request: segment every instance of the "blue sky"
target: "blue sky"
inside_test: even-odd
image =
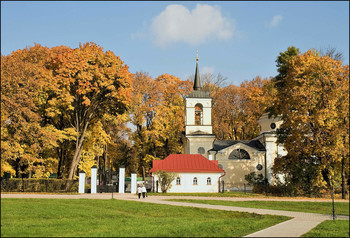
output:
[[[283,2],[199,1],[180,2],[168,1],[163,2],[83,1],[57,1],[17,2],[1,1],[1,55],[7,55],[18,49],[22,49],[35,43],[50,47],[61,45],[77,48],[79,44],[92,41],[118,55],[130,68],[130,72],[142,71],[147,72],[154,78],[166,72],[184,79],[194,73],[196,53],[199,50],[199,65],[201,73],[209,72],[215,74],[219,73],[228,78],[227,83],[237,85],[246,80],[250,80],[257,76],[268,77],[277,75],[275,60],[280,52],[284,51],[290,46],[296,46],[303,52],[313,48],[317,49],[333,47],[344,54],[344,64],[349,64],[349,1],[323,1],[297,2],[291,1]]]

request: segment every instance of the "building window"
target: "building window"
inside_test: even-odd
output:
[[[202,104],[199,104],[199,103],[195,105],[195,125],[202,125],[202,120],[203,108]]]
[[[176,180],[176,185],[181,185],[181,182],[180,177],[177,177]]]
[[[199,147],[198,150],[198,154],[205,154],[205,149],[203,147]]]
[[[275,123],[271,123],[270,126],[271,129],[275,129],[276,128],[276,124]]]
[[[250,158],[249,153],[243,149],[237,149],[233,151],[232,151],[230,155],[229,154],[229,159],[231,160],[235,160],[239,159],[240,160],[244,159],[245,160],[249,160]]]
[[[211,178],[209,176],[207,179],[207,185],[211,185]]]
[[[193,185],[197,185],[197,181],[198,183],[197,178],[198,177],[194,177],[193,180]]]

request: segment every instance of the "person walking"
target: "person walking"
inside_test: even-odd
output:
[[[143,183],[142,190],[142,195],[144,199],[147,191],[144,184]]]
[[[140,199],[142,191],[141,185],[140,187],[139,185],[137,189],[138,193],[138,198]]]

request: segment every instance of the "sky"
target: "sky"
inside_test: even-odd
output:
[[[1,1],[1,55],[7,55],[14,51],[32,46],[36,43],[49,47],[64,45],[74,48],[79,47],[79,43],[93,42],[119,56],[129,67],[131,73],[142,71],[155,78],[165,73],[177,76],[184,80],[195,73],[196,53],[198,51],[200,73],[220,74],[228,79],[226,83],[239,86],[242,82],[257,77],[272,77],[277,76],[276,59],[280,52],[286,51],[289,46],[294,46],[305,52],[310,49],[321,49],[334,48],[343,54],[343,64],[349,64],[349,1],[343,1],[218,1],[96,1],[30,1],[20,2]]]

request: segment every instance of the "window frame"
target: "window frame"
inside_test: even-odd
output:
[[[199,178],[195,177],[193,179],[193,185],[198,185],[198,179]]]
[[[211,185],[211,177],[207,177],[207,185]]]
[[[178,177],[176,179],[176,185],[181,185],[181,179],[182,178]]]

